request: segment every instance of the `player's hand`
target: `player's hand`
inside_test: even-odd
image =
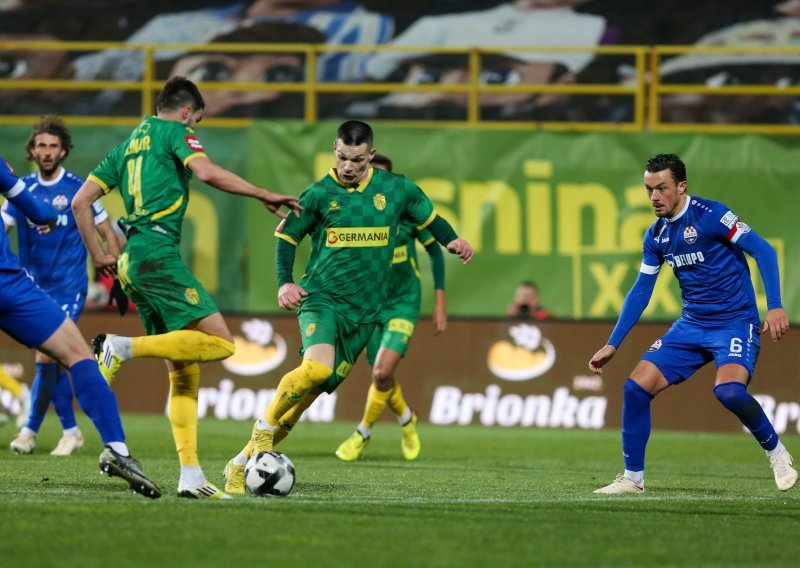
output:
[[[769,331],[773,341],[779,341],[787,332],[789,328],[789,322],[787,314],[783,308],[776,308],[768,311],[765,318],[764,325],[762,329],[762,333]]]
[[[94,266],[99,273],[107,276],[114,277],[117,273],[117,258],[111,254],[105,253],[101,256],[93,259]]]
[[[301,305],[303,297],[307,296],[308,294],[303,288],[296,284],[292,283],[287,283],[280,287],[278,294],[278,301],[281,309],[291,311],[297,309]]]
[[[432,316],[432,320],[435,328],[435,336],[445,331],[447,327],[447,314],[445,304],[442,302],[437,302],[434,308]]]
[[[455,239],[448,244],[446,248],[451,253],[459,256],[464,264],[469,263],[473,255],[473,250],[470,244],[465,239]]]
[[[303,208],[299,203],[299,198],[295,196],[271,192],[265,190],[265,194],[262,198],[262,201],[270,212],[282,218],[286,218],[286,213],[280,210],[280,206],[285,206],[293,212],[296,217],[300,218],[300,212]]]
[[[589,362],[589,367],[592,372],[599,375],[603,373],[602,367],[612,359],[616,352],[616,349],[613,345],[607,344],[596,352]]]

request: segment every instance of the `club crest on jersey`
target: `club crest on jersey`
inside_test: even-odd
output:
[[[376,194],[373,199],[374,206],[377,210],[382,211],[386,208],[386,197],[381,194]]]
[[[662,340],[658,339],[648,348],[648,352],[654,352],[658,350],[662,347]]]
[[[62,194],[59,194],[52,199],[52,205],[56,210],[61,211],[65,209],[69,206],[69,202],[66,196]]]
[[[197,305],[199,302],[199,295],[198,291],[194,288],[186,288],[184,294],[185,298],[189,304],[193,305]]]
[[[697,240],[698,234],[696,229],[692,226],[687,226],[684,230],[683,236],[684,240],[687,244],[694,244]]]
[[[309,323],[306,328],[305,333],[307,337],[311,337],[315,332],[316,328],[316,323]]]
[[[334,200],[333,199],[330,203],[330,207],[329,210],[331,211],[335,211],[340,209],[340,207],[338,201]]]
[[[188,146],[192,151],[199,152],[204,152],[204,148],[200,142],[195,136],[191,135],[185,135],[184,138]]]

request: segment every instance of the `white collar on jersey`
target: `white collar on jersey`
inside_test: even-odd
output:
[[[673,218],[665,220],[669,223],[674,222],[681,218],[687,211],[689,207],[691,201],[691,197],[686,193],[686,199],[685,204],[682,210],[676,215]]]
[[[66,172],[65,168],[63,166],[59,166],[60,170],[58,174],[55,179],[48,181],[44,181],[41,176],[41,172],[37,172],[37,183],[42,186],[51,186],[56,184],[61,181],[64,176]]]

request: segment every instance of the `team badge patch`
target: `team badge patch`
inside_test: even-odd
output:
[[[337,201],[334,200],[330,202],[330,211],[339,210],[339,205]]]
[[[305,333],[307,337],[311,337],[315,332],[316,328],[316,323],[309,323],[306,328]]]
[[[69,202],[66,196],[62,194],[60,194],[53,198],[52,203],[53,206],[56,210],[61,211],[65,210],[69,206]]]
[[[192,151],[197,152],[204,152],[204,148],[198,139],[193,135],[185,135],[184,138],[188,146]]]
[[[742,234],[749,232],[751,229],[746,223],[739,221],[737,221],[735,225],[738,232]]]
[[[352,365],[345,361],[342,361],[340,365],[337,367],[336,374],[343,379],[347,378],[352,368]]]
[[[662,340],[658,339],[648,348],[648,352],[654,352],[659,350],[662,346]]]
[[[683,236],[684,240],[687,244],[693,244],[696,242],[698,235],[697,230],[692,226],[687,226],[684,230]]]
[[[376,194],[373,199],[374,206],[377,210],[382,211],[386,208],[386,197],[381,194]]]
[[[187,302],[193,305],[197,305],[199,302],[199,294],[195,288],[187,288],[184,293],[185,299],[186,297]]]

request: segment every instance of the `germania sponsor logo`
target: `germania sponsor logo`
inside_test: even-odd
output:
[[[522,426],[546,428],[563,428],[600,429],[604,427],[607,398],[600,396],[589,396],[581,399],[571,394],[567,387],[556,388],[552,396],[541,394],[524,396],[516,394],[503,395],[500,387],[496,385],[488,385],[483,393],[464,393],[460,388],[453,386],[440,386],[435,390],[429,419],[432,424],[453,424],[466,425],[471,424],[477,419],[479,423],[485,426]]]
[[[405,246],[395,247],[393,255],[392,264],[398,264],[402,263],[407,262],[408,258],[408,251],[407,246],[403,245]]]
[[[697,230],[692,226],[687,226],[684,230],[683,236],[684,240],[687,244],[693,244],[696,242],[698,235]]]
[[[326,247],[379,247],[388,246],[389,240],[389,227],[372,227],[346,228],[335,227],[326,229]]]
[[[526,324],[519,324],[510,328],[509,333],[513,341],[503,340],[495,343],[491,346],[487,355],[487,366],[494,375],[502,379],[510,381],[526,381],[540,376],[548,371],[556,361],[556,350],[552,343],[547,339],[543,337],[539,328],[535,326]]]
[[[59,194],[53,198],[52,203],[53,206],[56,210],[61,211],[65,209],[69,206],[69,201],[67,197],[63,194]]]
[[[198,291],[194,288],[186,288],[184,294],[185,298],[187,302],[193,305],[197,305],[199,302],[199,295]]]
[[[213,417],[217,419],[252,420],[261,416],[269,403],[275,395],[276,389],[266,389],[238,388],[232,380],[226,378],[221,380],[217,387],[203,387],[198,390],[198,418]],[[336,393],[328,394],[322,393],[303,414],[300,420],[314,422],[332,422],[335,418],[335,410],[337,397]]]
[[[243,337],[239,335],[234,336],[235,353],[221,362],[224,368],[233,373],[244,376],[252,376],[261,375],[275,369],[285,360],[287,352],[287,345],[285,339],[275,332],[270,322],[258,319],[251,319],[243,322],[241,326]]]

